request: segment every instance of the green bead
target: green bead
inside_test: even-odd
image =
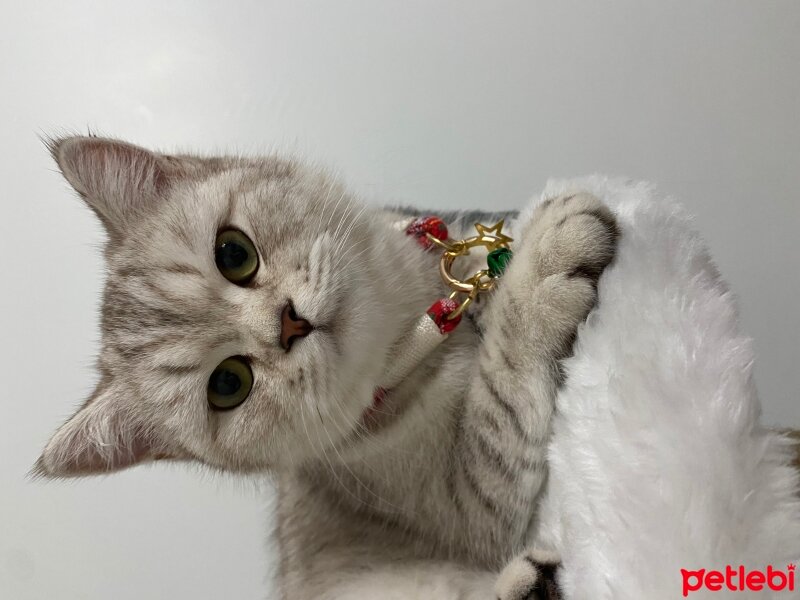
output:
[[[500,277],[505,270],[513,255],[512,250],[502,247],[491,251],[487,256],[487,260],[489,275],[493,278]]]

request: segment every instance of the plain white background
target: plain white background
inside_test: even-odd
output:
[[[142,468],[113,477],[66,483],[30,482],[25,476],[51,432],[91,390],[98,340],[97,311],[103,279],[98,225],[60,180],[36,134],[91,129],[154,147],[249,152],[286,149],[336,168],[369,200],[420,204],[427,207],[520,207],[550,177],[603,172],[652,180],[687,204],[740,300],[743,329],[754,337],[759,358],[756,370],[767,424],[800,427],[798,348],[800,333],[798,246],[800,171],[800,3],[763,1],[470,2],[458,1],[217,2],[129,2],[3,2],[0,26],[0,166],[2,173],[0,359],[0,597],[17,600],[240,599],[269,597],[269,572],[275,551],[264,541],[269,519],[269,484],[228,480],[173,466]]]

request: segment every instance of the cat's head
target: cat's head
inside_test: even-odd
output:
[[[370,401],[390,344],[401,328],[400,318],[379,309],[387,290],[382,288],[379,245],[385,244],[385,223],[376,224],[382,217],[355,204],[338,183],[322,173],[279,159],[206,158],[158,154],[120,141],[90,137],[73,137],[52,141],[52,153],[66,179],[103,222],[108,238],[106,250],[107,279],[102,302],[102,345],[98,361],[99,383],[85,404],[53,435],[36,467],[42,475],[63,476],[107,472],[156,458],[188,459],[230,470],[247,471],[291,465],[318,455],[352,435]]]

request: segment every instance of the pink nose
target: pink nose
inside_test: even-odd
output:
[[[281,324],[280,345],[286,352],[290,351],[293,344],[297,339],[307,336],[314,328],[308,321],[299,317],[292,306],[291,301],[282,309],[281,320]]]

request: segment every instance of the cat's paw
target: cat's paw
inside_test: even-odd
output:
[[[552,553],[534,550],[529,550],[519,555],[509,562],[500,574],[495,585],[496,600],[559,600],[559,595],[555,575],[559,560],[558,556]]]
[[[587,192],[577,192],[545,200],[535,211],[526,235],[530,237],[533,254],[532,259],[536,278],[540,280],[555,274],[566,274],[571,277],[587,278],[594,286],[603,271],[614,257],[619,232],[614,215],[597,197]]]

